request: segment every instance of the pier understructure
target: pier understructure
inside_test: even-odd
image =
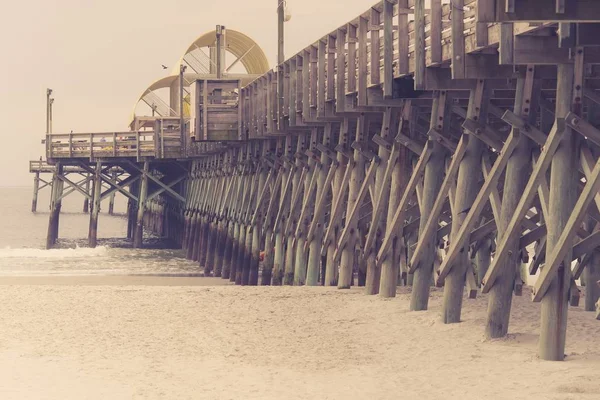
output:
[[[590,0],[431,0],[426,10],[424,0],[383,0],[270,70],[257,68],[242,76],[227,75],[222,68],[222,50],[229,37],[222,26],[210,34],[210,68],[202,73],[186,53],[179,77],[171,76],[169,107],[152,106],[153,117],[133,117],[130,133],[47,135],[47,162],[54,167],[53,190],[65,181],[60,177],[68,166],[81,168],[95,184],[90,227],[90,245],[95,244],[96,206],[112,189],[129,197],[131,230],[135,246],[141,246],[143,226],[174,240],[209,274],[245,285],[332,285],[342,289],[355,285],[364,286],[366,294],[394,298],[397,285],[412,285],[410,310],[427,310],[431,287],[443,287],[443,322],[459,323],[465,287],[469,298],[489,292],[486,335],[493,339],[507,334],[512,296],[522,294],[523,285],[534,280],[532,300],[541,303],[540,357],[549,360],[563,360],[568,308],[578,306],[581,286],[585,288],[585,309],[600,317],[598,302],[600,274],[600,3]],[[106,168],[121,168],[123,179],[112,179]],[[111,187],[102,193],[100,182]],[[196,74],[184,72],[188,65]]]

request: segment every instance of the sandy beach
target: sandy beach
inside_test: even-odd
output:
[[[0,399],[440,399],[597,399],[600,392],[600,324],[580,308],[570,308],[566,362],[543,362],[536,357],[540,305],[531,302],[528,291],[515,299],[509,337],[502,340],[485,341],[483,331],[487,296],[465,302],[462,324],[444,325],[439,320],[441,291],[434,291],[429,312],[408,312],[408,289],[400,287],[397,299],[387,300],[363,295],[361,287],[345,291],[319,287],[235,287],[217,279],[164,277],[4,277],[0,279],[0,325]]]

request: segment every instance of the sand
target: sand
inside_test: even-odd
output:
[[[408,289],[400,288],[398,298],[390,300],[364,296],[360,288],[343,291],[331,288],[204,286],[180,286],[179,278],[161,278],[163,286],[152,285],[148,279],[137,281],[97,277],[94,285],[70,277],[70,282],[54,277],[45,282],[0,278],[0,399],[401,399],[598,399],[600,391],[600,324],[591,313],[572,307],[570,311],[566,362],[543,362],[536,357],[540,306],[529,301],[529,294],[515,298],[509,338],[487,341],[482,333],[487,299],[465,300],[462,324],[444,325],[439,321],[441,291],[433,292],[429,312],[408,312]]]

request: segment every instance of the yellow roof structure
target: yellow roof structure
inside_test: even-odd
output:
[[[238,31],[228,29],[225,31],[226,43],[226,50],[238,59],[245,69],[248,74],[227,74],[227,78],[232,79],[240,79],[244,86],[256,78],[263,75],[270,69],[268,61],[265,54],[258,44],[252,39],[246,35]],[[170,75],[157,80],[145,89],[136,101],[134,106],[133,119],[135,116],[135,109],[140,101],[150,92],[160,89],[169,87],[179,79],[179,71],[180,65],[184,63],[185,56],[197,48],[210,47],[214,45],[216,40],[216,30],[212,30],[201,35],[188,47],[173,68]],[[190,82],[198,79],[216,78],[216,75],[190,73],[186,73],[184,77],[186,81]]]

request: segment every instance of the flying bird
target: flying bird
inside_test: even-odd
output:
[[[161,65],[163,69],[167,69],[168,67],[163,64],[161,64]]]

